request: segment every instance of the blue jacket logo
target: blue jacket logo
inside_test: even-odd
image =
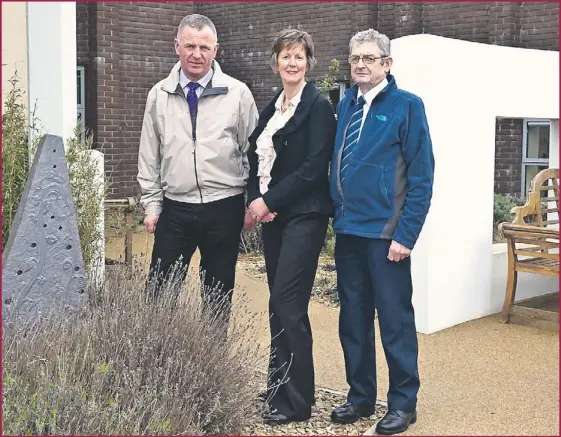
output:
[[[376,117],[377,119],[385,122],[386,120],[387,122],[387,117],[384,115],[376,115]]]

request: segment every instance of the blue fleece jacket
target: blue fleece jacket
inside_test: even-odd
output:
[[[388,84],[373,100],[363,125],[358,143],[353,149],[351,156],[346,159],[345,180],[341,183],[341,160],[345,135],[357,98],[357,85],[346,91],[345,96],[337,106],[338,124],[330,175],[330,193],[334,203],[335,211],[333,226],[335,233],[394,240],[412,249],[418,238],[430,206],[435,166],[429,129],[422,100],[418,96],[398,88],[393,75],[388,75]]]

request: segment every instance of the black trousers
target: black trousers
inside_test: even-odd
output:
[[[174,268],[180,267],[182,274],[181,281],[183,281],[194,252],[198,247],[201,255],[200,270],[202,280],[202,295],[204,304],[215,307],[220,304],[224,314],[228,320],[232,293],[235,283],[235,270],[238,257],[240,238],[245,212],[244,195],[240,194],[214,202],[195,204],[174,201],[164,197],[163,209],[156,226],[150,271],[153,278],[157,276],[158,290]]]
[[[281,414],[294,419],[305,419],[310,418],[315,389],[312,347],[312,333],[308,313],[308,307],[320,254],[328,226],[328,216],[313,213],[277,217],[271,222],[263,225],[263,238],[265,259],[270,293],[269,310],[271,338],[271,350],[269,368],[268,392],[271,403]]]

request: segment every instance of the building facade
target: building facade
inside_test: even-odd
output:
[[[295,3],[267,2],[138,2],[78,2],[76,6],[78,113],[94,136],[95,144],[106,154],[106,173],[112,182],[111,196],[118,197],[137,195],[137,153],[146,96],[152,85],[167,75],[177,59],[172,45],[181,17],[191,13],[201,13],[212,19],[217,28],[220,46],[217,59],[225,72],[245,82],[254,93],[259,110],[270,100],[281,83],[269,66],[270,47],[276,32],[287,27],[301,28],[312,34],[316,47],[317,65],[308,78],[315,81],[326,74],[331,60],[336,58],[340,63],[340,70],[336,76],[339,86],[331,95],[333,102],[337,102],[342,92],[351,85],[349,66],[346,62],[349,38],[357,31],[372,27],[392,38],[421,33],[425,33],[482,43],[543,50],[559,51],[559,4],[551,2],[467,2],[455,3],[423,2],[299,2]],[[533,175],[543,167],[547,167],[549,148],[549,121],[496,118],[495,192],[521,197]],[[484,80],[485,67],[473,59],[474,80]],[[426,62],[446,62],[446,59],[427,59]],[[535,78],[520,78],[525,82]]]

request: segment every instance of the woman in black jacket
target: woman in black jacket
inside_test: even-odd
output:
[[[314,402],[314,374],[312,350],[312,333],[307,311],[319,258],[332,212],[332,204],[329,193],[328,171],[336,129],[336,120],[329,102],[312,83],[306,83],[305,76],[315,63],[313,41],[308,33],[290,28],[278,34],[272,49],[271,66],[281,77],[283,88],[261,113],[258,126],[250,137],[248,196],[249,207],[246,214],[244,228],[249,230],[258,222],[263,222],[262,229],[265,259],[270,295],[269,307],[271,340],[271,354],[267,395],[270,407],[263,415],[265,423],[274,424],[308,420],[311,416],[311,407]]]

